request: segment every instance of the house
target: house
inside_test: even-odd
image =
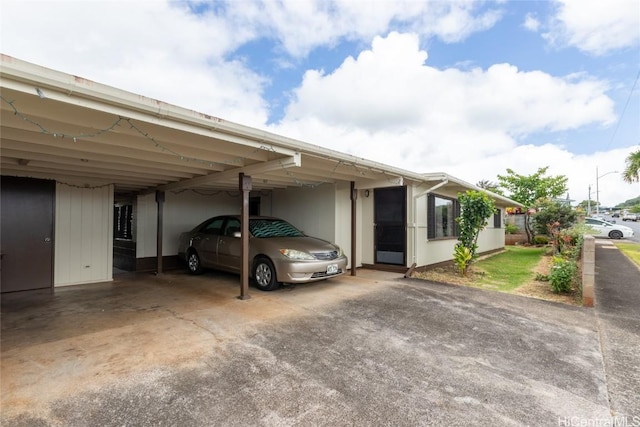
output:
[[[349,256],[352,275],[358,267],[405,269],[413,265],[427,266],[450,260],[456,240],[455,219],[459,210],[457,192],[480,188],[443,173],[418,174],[185,109],[3,55],[0,73],[2,192],[2,292],[113,280],[114,270],[159,271],[177,266],[177,236],[207,218],[221,213],[239,213],[246,202],[249,212],[284,217],[306,233],[338,243]],[[502,249],[505,243],[502,215],[508,206],[521,205],[500,195],[490,193],[499,210],[478,240],[480,253]]]

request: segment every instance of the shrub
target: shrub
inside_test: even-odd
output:
[[[485,193],[479,191],[469,190],[464,193],[458,193],[458,198],[460,205],[460,215],[455,220],[459,227],[458,243],[455,248],[454,259],[460,270],[463,276],[471,263],[477,256],[476,252],[478,247],[477,242],[479,234],[488,224],[488,218],[496,212],[494,201]],[[468,252],[458,248],[461,246],[467,248]],[[465,262],[464,267],[459,263],[463,261]]]
[[[554,292],[559,293],[571,291],[573,282],[577,274],[577,265],[575,261],[566,259],[562,257],[554,257],[553,263],[549,277],[550,284]]]
[[[505,233],[508,234],[514,234],[520,231],[520,228],[517,226],[513,224],[506,224],[505,227]]]
[[[578,271],[578,263],[583,243],[583,238],[584,230],[578,226],[574,226],[570,228],[561,228],[560,222],[556,222],[547,224],[547,229],[553,244],[553,250],[554,256],[550,274],[547,277],[553,291],[557,293],[570,292],[574,283],[579,282]]]
[[[576,211],[566,204],[553,201],[540,201],[538,207],[538,211],[532,218],[535,231],[540,234],[544,234],[548,229],[548,225],[552,223],[557,223],[558,227],[564,229],[571,227],[577,220],[577,215]]]
[[[547,236],[543,236],[542,235],[538,236],[535,236],[533,240],[533,243],[536,245],[546,245],[549,243],[549,239]]]
[[[536,281],[547,282],[549,281],[549,277],[550,276],[539,273],[536,273],[535,279]]]
[[[473,255],[470,249],[460,243],[455,245],[454,256],[454,262],[458,268],[461,275],[465,275],[468,267],[473,259]]]

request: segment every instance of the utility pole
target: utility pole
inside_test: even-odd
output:
[[[601,178],[607,175],[615,173],[620,173],[617,171],[611,171],[599,176],[598,173],[598,168],[596,165],[596,213],[599,214],[599,178]]]
[[[599,215],[599,183],[598,168],[596,165],[596,214]]]

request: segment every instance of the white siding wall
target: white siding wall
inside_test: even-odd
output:
[[[136,224],[136,258],[156,256],[157,249],[156,240],[157,214],[157,206],[155,200],[155,194],[150,194],[137,197],[136,206],[137,217],[133,219]]]
[[[353,265],[358,266],[362,264],[360,259],[362,250],[358,244],[355,264],[351,257],[351,214],[350,183],[344,182],[333,185],[327,184],[312,188],[292,188],[274,191],[272,208],[273,216],[280,217],[290,222],[309,235],[333,242],[341,247],[349,259],[349,268]],[[357,208],[358,214],[357,224],[361,224],[359,202]],[[361,229],[356,232],[361,236]]]
[[[504,248],[505,244],[505,236],[504,229],[493,228],[492,223],[490,223],[488,227],[479,234],[478,240],[479,252],[483,252],[498,249]]]
[[[113,254],[113,187],[109,186],[95,189],[73,187],[62,184],[56,184],[55,248],[54,285],[59,286],[112,280]]]
[[[479,251],[487,251],[504,248],[505,244],[504,215],[507,207],[503,205],[498,205],[496,206],[499,210],[502,217],[500,220],[501,228],[494,228],[494,218],[493,216],[488,219],[488,225],[486,229],[481,232],[478,239]]]
[[[408,242],[412,242],[408,248],[408,263],[416,262],[419,267],[452,260],[455,245],[459,243],[457,239],[434,240],[427,240],[427,195],[415,198],[408,196],[409,212]],[[503,248],[505,243],[504,228],[493,228],[493,216],[488,219],[488,227],[481,232],[478,238],[478,252],[485,252]],[[433,193],[449,197],[457,198],[457,193],[449,191],[444,187],[438,189]],[[409,194],[421,194],[427,188],[410,188]],[[505,206],[497,206],[504,212]],[[415,202],[415,207],[411,205]]]
[[[325,184],[314,188],[291,188],[284,190],[274,190],[272,207],[273,215],[284,219],[290,222],[306,234],[335,242],[336,238],[336,187],[331,184]]]

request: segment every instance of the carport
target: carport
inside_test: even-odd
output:
[[[3,55],[1,71],[1,146],[0,157],[3,179],[3,226],[2,271],[3,291],[20,290],[11,287],[12,278],[19,275],[22,282],[31,282],[37,288],[53,287],[54,263],[68,262],[65,267],[77,280],[99,281],[90,275],[97,270],[111,271],[113,247],[108,234],[114,219],[110,208],[120,198],[154,194],[157,208],[156,248],[156,273],[163,272],[163,230],[163,204],[166,192],[183,190],[238,192],[241,212],[247,216],[250,193],[293,188],[313,188],[327,184],[345,186],[347,202],[351,204],[350,245],[350,261],[356,260],[356,200],[359,189],[403,184],[409,178],[406,172],[351,156],[130,93],[78,77],[44,68]],[[102,231],[105,249],[89,261],[72,259],[60,246],[75,247],[77,243],[97,234]],[[83,212],[102,211],[99,216],[74,217],[74,196],[80,200],[78,209]],[[54,230],[53,215],[67,215],[69,231],[59,226]],[[76,227],[82,228],[80,237],[66,239]],[[241,296],[246,297],[246,277],[241,277]],[[40,224],[44,227],[36,230],[32,224]],[[52,183],[59,188],[56,196]]]

